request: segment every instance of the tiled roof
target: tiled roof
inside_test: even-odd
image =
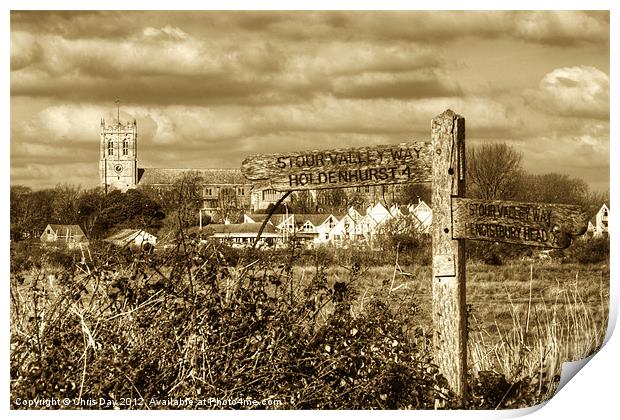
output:
[[[267,218],[268,214],[258,213],[254,213],[250,214],[247,214],[247,216],[257,223],[261,223]],[[286,218],[286,214],[273,214],[270,219],[269,222],[271,224],[277,225],[283,222]],[[290,217],[293,214],[289,214]]]
[[[246,223],[242,224],[211,224],[204,227],[204,230],[211,233],[232,234],[242,234],[240,233],[249,234],[257,234],[261,227],[262,223]],[[267,224],[264,229],[262,233],[276,233],[273,225]]]
[[[51,229],[56,233],[54,234],[61,236],[66,236],[68,232],[68,236],[85,236],[84,232],[79,225],[70,225],[54,224],[50,224]]]
[[[184,175],[196,175],[202,178],[202,184],[249,184],[250,182],[244,177],[239,169],[231,168],[209,169],[188,169],[166,168],[139,168],[139,179],[138,183],[141,185],[164,185],[171,184]]]
[[[331,214],[295,214],[294,217],[295,223],[298,225],[303,225],[306,221],[310,221],[314,226],[318,226],[325,222],[330,215]]]
[[[122,229],[114,234],[106,238],[107,241],[128,241],[132,240],[144,230],[138,229],[125,228],[127,229]],[[147,235],[152,235],[145,231],[143,232]]]

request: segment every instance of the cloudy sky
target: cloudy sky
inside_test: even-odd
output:
[[[90,187],[98,184],[99,134],[101,117],[112,122],[116,117],[115,98],[121,99],[121,118],[138,120],[140,167],[238,167],[249,154],[430,140],[430,119],[449,107],[466,118],[468,145],[505,141],[523,153],[525,169],[534,173],[556,172],[583,178],[594,190],[606,190],[609,185],[609,95],[610,49],[608,12],[453,12],[441,11],[325,12],[31,12],[11,12],[11,142],[11,183],[43,188],[68,183]]]

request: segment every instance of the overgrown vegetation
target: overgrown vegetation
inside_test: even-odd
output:
[[[456,407],[458,403],[450,393],[432,360],[431,333],[429,326],[428,266],[409,273],[395,260],[391,267],[374,268],[361,257],[340,258],[328,267],[323,261],[321,250],[303,251],[297,247],[278,255],[257,251],[231,257],[227,249],[186,238],[173,250],[152,252],[115,248],[105,244],[92,244],[92,261],[83,264],[79,259],[57,260],[45,249],[30,260],[22,254],[31,250],[12,248],[11,301],[11,402],[16,409],[16,399],[67,398],[98,402],[91,406],[68,405],[64,408],[112,408],[99,402],[126,403],[121,408],[229,408],[208,400],[237,401],[237,408],[301,408],[368,409]],[[575,328],[557,320],[546,324],[531,308],[522,349],[547,351],[547,359],[517,358],[512,352],[519,348],[509,332],[525,322],[503,330],[497,340],[488,339],[489,329],[471,322],[471,335],[471,395],[465,406],[472,408],[523,407],[550,397],[554,389],[552,372],[556,362],[543,339],[560,346],[559,333],[566,339]],[[542,331],[550,325],[566,325],[566,330],[546,330],[553,337],[532,336],[534,320]],[[582,316],[579,331],[605,324],[599,318]],[[164,401],[185,401],[185,406],[167,406]],[[259,405],[244,405],[238,401],[255,401]],[[601,310],[604,306],[605,291],[601,289]],[[597,349],[598,340],[587,349]],[[471,282],[481,281],[474,275]]]
[[[320,272],[307,284],[294,284],[291,280],[291,265],[272,267],[267,260],[246,261],[245,265],[229,266],[218,249],[210,245],[187,244],[170,253],[154,254],[119,252],[110,255],[98,254],[92,264],[76,266],[72,271],[51,265],[12,275],[11,393],[13,398],[75,398],[88,400],[129,398],[147,404],[151,401],[175,398],[198,400],[212,396],[223,399],[277,400],[287,408],[433,408],[436,398],[449,399],[449,395],[430,358],[425,337],[415,341],[407,340],[401,325],[385,303],[378,300],[368,303],[364,312],[353,317],[350,311],[355,273],[348,282],[328,284],[326,276]]]

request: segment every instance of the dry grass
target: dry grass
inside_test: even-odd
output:
[[[484,371],[496,372],[512,382],[526,379],[536,381],[540,392],[538,396],[541,402],[551,397],[556,387],[563,362],[577,360],[593,354],[602,344],[607,327],[609,307],[609,268],[605,265],[558,264],[549,262],[523,263],[500,266],[473,264],[467,266],[467,299],[469,314],[469,372],[475,376]],[[350,310],[354,313],[362,310],[365,302],[378,297],[385,299],[403,317],[409,317],[411,331],[421,328],[425,331],[432,331],[431,308],[431,271],[429,266],[400,267],[396,266],[368,267],[357,276],[352,276],[349,267],[333,266],[325,270],[329,283],[354,281],[357,294],[356,303]],[[316,267],[300,267],[294,273],[300,282],[314,275]]]
[[[497,291],[497,297],[491,300],[490,305],[482,305],[481,299],[473,306],[469,345],[470,365],[473,372],[495,371],[512,380],[535,377],[539,386],[541,402],[551,397],[557,386],[563,362],[578,360],[593,354],[601,347],[607,327],[609,302],[609,273],[605,267],[595,266],[562,266],[546,265],[539,267],[518,267],[521,279],[523,271],[529,271],[529,280],[520,282],[510,281]],[[547,391],[542,391],[546,383]]]

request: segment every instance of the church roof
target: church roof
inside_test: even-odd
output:
[[[197,175],[203,179],[203,184],[250,184],[242,174],[240,169],[232,168],[204,169],[158,168],[139,168],[139,178],[138,183],[141,185],[168,185],[173,183],[178,179],[185,175]]]

